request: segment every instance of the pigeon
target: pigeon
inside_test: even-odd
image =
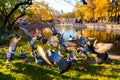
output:
[[[76,63],[77,61],[78,60],[76,55],[72,53],[72,52],[71,50],[67,57],[68,59],[66,60],[73,62],[71,63]]]
[[[24,53],[22,49],[21,48],[19,55],[20,57],[25,58],[26,58],[26,54]]]
[[[58,34],[58,30],[54,27],[52,27],[51,30],[53,35],[57,35]]]
[[[75,37],[74,37],[70,35],[70,38],[67,40],[75,40]]]
[[[42,58],[49,64],[53,64],[53,63],[57,65],[59,70],[60,74],[62,74],[69,70],[70,66],[71,66],[71,62],[69,61],[67,61],[61,58],[56,51],[52,50],[48,50],[46,54],[41,46],[38,46],[38,51]]]
[[[88,5],[87,4],[86,0],[82,0],[82,2],[84,5]]]
[[[38,54],[36,51],[34,55],[35,59],[35,62],[40,65],[42,65],[43,64],[43,60],[42,59]]]
[[[97,40],[96,40],[93,42],[95,43],[88,46],[89,51],[93,54],[97,54],[96,55],[95,57],[96,63],[100,64],[104,62],[106,62],[112,64],[113,64],[113,60],[109,57],[107,51],[111,49],[113,46],[113,44],[111,43],[97,43]]]
[[[113,46],[113,44],[111,43],[97,43],[97,41],[96,39],[93,45],[94,49],[97,53],[104,53],[111,49]]]
[[[18,39],[15,35],[11,40],[9,46],[9,51],[4,51],[6,52],[7,62],[9,62],[13,60],[14,60],[14,55],[17,45],[18,41],[20,40],[22,36],[19,36]]]
[[[28,42],[32,50],[36,50],[36,47],[35,49],[34,45],[37,39],[37,36],[34,36],[30,42]]]

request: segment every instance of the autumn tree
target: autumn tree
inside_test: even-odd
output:
[[[43,1],[39,2],[33,2],[33,4],[27,9],[27,13],[29,16],[30,17],[33,19],[40,20],[49,20],[53,19],[53,18],[55,15],[55,11],[51,8],[48,6],[48,4]]]
[[[94,16],[96,6],[95,3],[96,0],[88,0],[87,5],[82,4],[78,4],[78,2],[75,6],[75,13],[77,17],[80,17],[86,19],[93,18]]]
[[[117,0],[117,4],[119,4],[117,6],[109,0],[87,0],[87,5],[84,5],[79,3],[78,5],[78,2],[75,6],[75,13],[77,17],[84,17],[82,18],[89,20],[87,19],[93,18],[98,19],[104,17],[109,19],[111,16],[117,16],[119,13],[120,8],[119,3],[120,5],[120,0]]]
[[[84,6],[79,4],[78,2],[75,6],[76,7],[75,14],[76,17],[80,17],[83,18],[84,17],[84,13],[85,7]]]
[[[65,13],[61,15],[61,18],[65,18],[66,19],[71,18],[75,18],[74,13],[75,12],[67,12],[69,13]]]

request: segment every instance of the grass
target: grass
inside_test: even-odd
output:
[[[120,61],[116,60],[114,60],[115,64],[114,65],[106,64],[99,64],[101,65],[95,64],[89,64],[84,60],[82,58],[76,63],[78,64],[73,64],[70,69],[70,70],[61,75],[62,74],[59,74],[58,68],[57,66],[45,65],[41,66],[37,64],[34,62],[24,63],[25,59],[23,59],[18,56],[20,49],[20,47],[22,47],[24,52],[27,54],[27,59],[35,61],[34,60],[34,58],[30,56],[30,48],[28,44],[27,45],[27,40],[23,40],[23,38],[18,44],[15,55],[15,59],[10,63],[9,64],[5,63],[6,59],[4,52],[3,52],[1,47],[0,49],[0,80],[120,80]],[[36,43],[43,46],[45,50],[49,48],[47,45],[43,45],[40,43]],[[3,47],[6,49],[8,49],[8,47]],[[56,46],[55,49],[57,49]]]

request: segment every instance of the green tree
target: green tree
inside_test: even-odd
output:
[[[0,30],[4,30],[2,29],[6,30],[4,29],[13,30],[13,26],[17,19],[20,17],[24,16],[26,12],[27,7],[32,4],[32,0],[0,0]]]

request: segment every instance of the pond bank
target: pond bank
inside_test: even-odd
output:
[[[87,23],[85,24],[88,29],[93,30],[97,30],[104,31],[108,33],[109,33],[113,32],[115,34],[120,34],[120,24],[110,23]],[[115,31],[116,32],[114,32],[114,31]]]
[[[120,24],[110,23],[85,23],[86,26],[90,27],[94,26],[95,27],[101,27],[105,28],[105,27],[109,29],[120,29]]]

